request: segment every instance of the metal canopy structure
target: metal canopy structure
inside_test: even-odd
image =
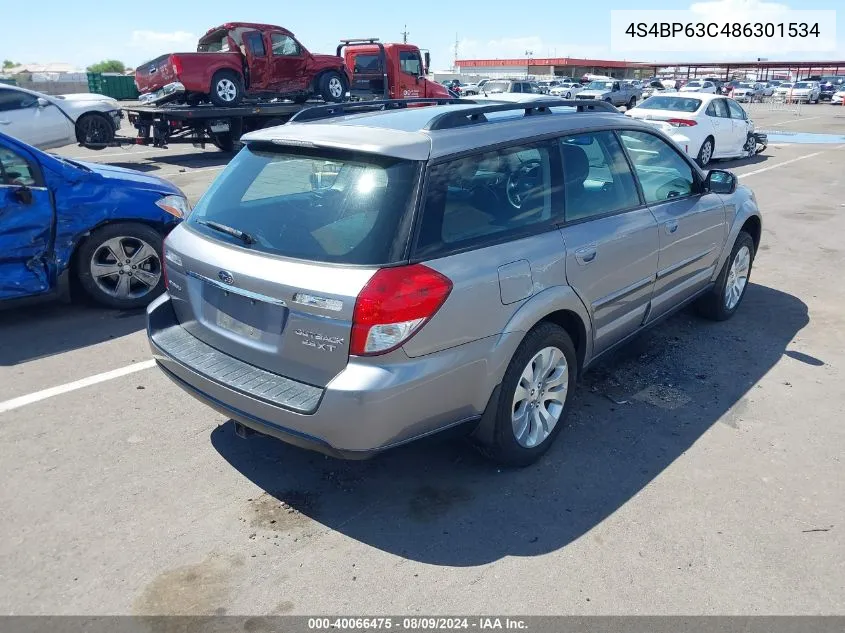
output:
[[[763,80],[773,78],[777,74],[789,75],[795,78],[803,78],[815,75],[834,75],[845,74],[845,60],[791,61],[758,59],[754,61],[685,62],[650,64],[656,76],[662,69],[663,73],[668,69],[685,69],[687,77],[715,76],[730,80],[732,73],[743,72],[753,72],[758,79]]]

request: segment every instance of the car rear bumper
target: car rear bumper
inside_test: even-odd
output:
[[[471,423],[479,420],[498,379],[491,372],[487,357],[496,339],[486,339],[415,359],[395,352],[377,365],[355,358],[324,388],[308,385],[249,366],[206,345],[193,337],[177,322],[169,297],[166,293],[148,306],[148,335],[153,355],[159,366],[170,379],[200,401],[247,427],[295,445],[346,459],[363,459],[381,451],[463,423]],[[241,380],[244,371],[253,371],[256,379]],[[185,354],[185,345],[193,350]],[[233,382],[226,375],[238,377]]]
[[[141,95],[138,99],[141,104],[147,105],[163,103],[185,93],[186,91],[185,86],[179,82],[174,82],[164,86],[160,89],[153,92]]]

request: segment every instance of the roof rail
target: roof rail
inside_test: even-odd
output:
[[[373,44],[379,42],[379,38],[351,38],[347,39],[342,39],[339,41],[345,45],[354,44]]]
[[[405,99],[394,99],[346,102],[327,105],[309,107],[301,110],[295,114],[289,119],[288,123],[312,121],[358,113],[401,109],[409,107],[409,104],[434,105],[463,104],[472,104],[477,102],[468,99],[448,98],[409,98]]]
[[[498,103],[445,112],[436,116],[425,126],[425,130],[441,130],[464,126],[471,124],[487,122],[486,114],[491,113],[518,110],[524,110],[524,116],[528,116],[551,113],[551,108],[558,107],[574,107],[579,112],[592,112],[601,111],[621,114],[621,112],[610,103],[603,101],[553,99],[528,102]]]

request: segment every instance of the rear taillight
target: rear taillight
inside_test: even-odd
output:
[[[697,123],[695,120],[691,120],[674,118],[672,119],[668,119],[666,122],[675,127],[691,127],[697,125]]]
[[[421,264],[381,269],[370,280],[357,297],[354,310],[350,354],[360,356],[384,354],[397,348],[422,328],[425,323],[432,318],[445,302],[453,287],[452,282],[441,274]]]

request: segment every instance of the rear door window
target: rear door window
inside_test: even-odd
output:
[[[395,262],[403,256],[407,238],[409,209],[414,195],[419,167],[418,163],[354,152],[284,150],[250,146],[239,153],[199,202],[187,222],[192,228],[210,237],[243,246],[243,241],[213,229],[204,222],[221,224],[248,234],[254,242],[247,248],[287,257],[312,261],[365,265],[381,265]]]
[[[416,247],[416,256],[432,256],[495,242],[509,236],[537,230],[559,219],[553,199],[560,194],[559,159],[550,141],[482,152],[433,166],[429,172],[426,199]]]
[[[41,181],[40,172],[36,166],[26,159],[15,152],[4,147],[0,147],[0,185],[15,186],[25,186],[30,187],[37,186],[41,186]]]

